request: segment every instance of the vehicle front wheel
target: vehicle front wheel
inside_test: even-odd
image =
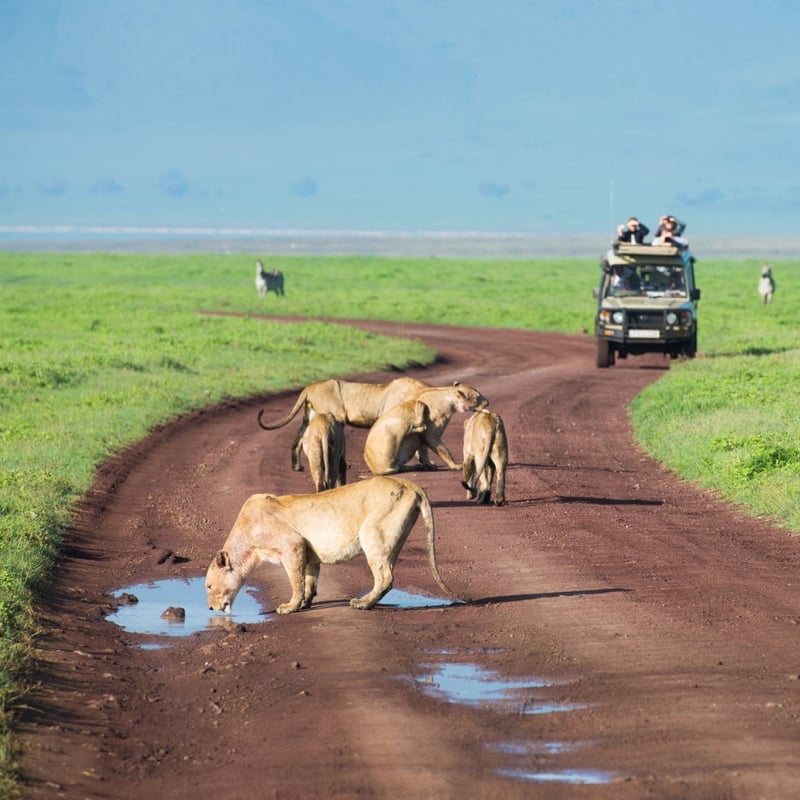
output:
[[[695,330],[692,337],[690,348],[688,354],[689,358],[695,358],[697,351],[697,331]]]
[[[614,352],[607,339],[599,338],[597,339],[596,358],[596,366],[599,368],[606,368],[612,366],[614,363]]]
[[[691,340],[686,344],[680,355],[682,359],[689,360],[696,357],[697,349],[697,336],[696,331],[692,336]]]

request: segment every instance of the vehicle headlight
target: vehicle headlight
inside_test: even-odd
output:
[[[612,319],[615,324],[622,324],[624,320],[624,312],[618,310],[612,313]]]
[[[668,325],[675,325],[678,319],[677,313],[671,311],[666,314],[666,321]]]

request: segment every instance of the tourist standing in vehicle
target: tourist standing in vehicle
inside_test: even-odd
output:
[[[672,223],[674,229],[673,233],[678,236],[683,236],[686,227],[686,223],[678,219],[673,215],[662,215],[659,220],[659,225],[654,235],[656,237],[661,236],[664,230],[665,223]]]
[[[618,241],[631,243],[642,244],[650,230],[635,217],[630,217],[626,224],[620,224],[617,229],[618,235]]]
[[[683,248],[688,247],[688,240],[678,234],[678,221],[673,217],[669,216],[661,217],[661,223],[655,237],[652,242],[653,245],[674,245]],[[681,223],[683,229],[685,224]]]

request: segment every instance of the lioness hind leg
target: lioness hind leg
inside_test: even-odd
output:
[[[282,556],[281,561],[286,571],[292,590],[291,599],[286,603],[279,605],[276,610],[278,614],[287,614],[298,610],[302,607],[305,597],[305,579],[307,566],[306,559],[306,543],[299,535],[286,548]]]
[[[491,499],[491,487],[495,473],[494,465],[491,461],[487,461],[479,480],[478,503],[482,505],[490,504]]]
[[[366,610],[371,608],[377,604],[391,589],[393,584],[393,579],[392,566],[386,561],[375,563],[370,561],[369,565],[374,579],[374,584],[371,591],[359,598],[352,598],[350,601],[350,606],[357,609]]]
[[[294,471],[304,471],[304,470],[300,457],[300,453],[302,446],[302,440],[308,425],[308,420],[304,417],[292,446],[292,453],[291,457],[292,469]]]
[[[467,455],[463,458],[462,469],[462,473],[463,477],[461,482],[466,491],[466,498],[471,499],[475,498],[476,494],[474,483],[475,483],[475,460],[473,456]]]
[[[320,568],[320,563],[318,560],[309,558],[307,553],[307,560],[305,570],[305,575],[304,596],[301,608],[309,608],[317,594],[317,586]]]
[[[501,462],[498,466],[497,473],[497,478],[495,498],[494,503],[498,506],[505,505],[505,493],[506,471],[505,464]]]

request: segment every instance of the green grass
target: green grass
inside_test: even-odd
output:
[[[349,327],[313,322],[281,323],[245,315],[276,313],[301,316],[384,319],[573,332],[592,329],[594,309],[591,293],[599,275],[598,260],[559,259],[518,261],[369,258],[271,258],[266,266],[281,268],[286,276],[286,298],[257,298],[254,287],[254,256],[205,256],[0,254],[0,701],[0,796],[15,795],[13,722],[26,692],[36,630],[35,599],[47,582],[75,501],[86,491],[99,464],[161,423],[190,409],[306,383],[320,378],[429,361],[434,355],[418,341],[373,336]],[[679,473],[793,529],[800,530],[798,428],[795,409],[800,337],[791,299],[800,295],[800,262],[774,264],[779,288],[773,306],[761,307],[756,291],[759,262],[703,262],[701,253],[697,278],[702,291],[699,348],[704,357],[678,364],[634,401],[630,409],[637,435],[648,450]]]
[[[800,429],[797,412],[797,394],[800,387],[800,332],[792,300],[800,295],[800,262],[774,264],[778,288],[773,305],[761,306],[756,289],[760,261],[698,263],[699,281],[702,291],[699,348],[703,357],[679,365],[636,397],[629,410],[638,440],[652,455],[684,477],[742,507],[744,512],[763,517],[792,531],[800,531]]]

